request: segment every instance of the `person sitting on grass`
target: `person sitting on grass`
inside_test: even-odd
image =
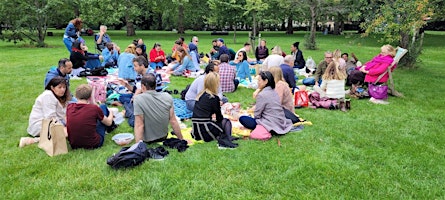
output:
[[[135,52],[136,46],[133,44],[129,44],[123,53],[119,55],[118,62],[117,64],[119,69],[118,72],[118,77],[121,78],[125,79],[129,81],[134,81],[136,77],[136,72],[134,71],[133,64],[133,60],[136,56],[136,50]]]
[[[106,46],[107,47],[102,50],[103,61],[101,65],[108,68],[109,67],[116,67],[118,62],[119,54],[115,44],[113,43],[107,43]]]
[[[320,86],[322,82],[322,77],[327,67],[333,60],[333,53],[329,51],[328,51],[324,54],[325,56],[323,61],[319,63],[314,74],[314,77],[310,77],[303,79],[303,84],[306,85],[311,85]]]
[[[72,103],[68,105],[66,113],[67,117],[66,126],[67,127],[68,139],[70,146],[74,149],[80,148],[91,149],[98,148],[102,146],[104,142],[105,132],[110,132],[116,128],[113,121],[113,112],[109,112],[109,111],[105,104],[99,105],[90,104],[90,100],[92,93],[92,87],[86,84],[81,84],[76,89],[76,98],[79,100],[75,103]]]
[[[220,100],[218,96],[219,80],[219,75],[214,72],[209,72],[206,76],[204,80],[204,89],[200,92],[196,98],[196,102],[194,107],[192,119],[193,128],[191,133],[193,138],[196,140],[203,140],[207,142],[214,140],[218,140],[218,146],[220,149],[227,148],[236,148],[238,145],[231,142],[232,125],[229,119],[224,118],[221,112]]]
[[[45,90],[47,86],[50,81],[54,78],[58,76],[60,76],[64,78],[66,82],[66,87],[69,92],[70,80],[70,76],[69,76],[72,71],[73,64],[72,63],[68,58],[63,58],[58,61],[58,66],[56,69],[55,67],[50,69],[45,76],[44,85]]]
[[[220,63],[219,66],[220,82],[221,88],[223,93],[230,92],[234,92],[237,88],[239,84],[239,80],[237,79],[236,78],[236,67],[228,64],[229,58],[228,54],[224,54],[220,56],[221,65]]]
[[[293,95],[292,96],[291,90],[288,86],[288,85],[284,80],[282,71],[280,67],[273,66],[269,70],[273,76],[275,81],[275,90],[280,98],[281,105],[286,109],[293,112],[294,108]]]
[[[178,55],[180,58],[180,62],[173,66],[167,70],[168,73],[172,73],[173,75],[180,76],[184,74],[187,70],[193,72],[195,72],[199,70],[199,69],[196,68],[192,61],[190,56],[187,52],[183,47],[178,47],[177,50]]]
[[[282,51],[280,47],[278,46],[276,46],[272,48],[272,54],[267,57],[263,62],[261,68],[262,70],[260,71],[267,71],[270,67],[275,66],[279,66],[284,63],[284,59],[282,55]]]
[[[346,71],[340,67],[340,63],[336,61],[330,63],[326,69],[326,70],[322,77],[323,81],[321,85],[322,86],[314,86],[314,91],[319,93],[320,94],[320,98],[327,97],[331,99],[339,99],[340,101],[340,108],[342,111],[346,111],[345,103],[345,88],[344,90],[345,83],[346,77],[347,79]]]
[[[134,55],[138,56],[142,56],[148,60],[149,59],[147,54],[148,53],[144,52],[143,47],[142,45],[137,45],[135,50],[136,54]]]
[[[52,78],[46,86],[44,92],[38,96],[32,108],[31,112],[29,116],[29,122],[27,130],[28,134],[34,137],[39,137],[41,132],[42,124],[42,119],[51,119],[53,118],[65,125],[66,113],[66,108],[67,104],[71,97],[67,88],[67,84],[65,78],[59,76]],[[20,140],[19,147],[23,147],[30,144],[38,142],[39,138],[26,137],[22,137]]]
[[[240,51],[236,60],[230,62],[231,65],[235,65],[236,66],[236,70],[237,72],[236,77],[241,80],[249,79],[250,82],[252,82],[252,79],[250,73],[249,64],[247,61],[247,55],[245,51]]]
[[[135,115],[134,129],[135,141],[143,141],[149,143],[160,142],[166,139],[168,132],[168,124],[170,124],[178,139],[183,139],[179,125],[174,112],[173,100],[172,96],[165,92],[156,92],[156,76],[152,73],[142,76],[141,85],[142,93],[134,97],[134,117]]]
[[[288,133],[293,127],[293,124],[291,120],[286,118],[284,110],[280,102],[279,96],[275,90],[275,81],[273,75],[268,71],[263,71],[259,73],[258,80],[258,85],[259,91],[256,96],[256,100],[254,112],[254,117],[246,116],[241,116],[238,121],[246,128],[253,130],[257,128],[257,125],[261,125],[269,132],[273,134],[280,134],[280,135]]]
[[[150,66],[153,70],[160,69],[164,66],[165,60],[166,59],[165,54],[161,47],[161,44],[157,43],[155,43],[152,49],[149,53],[150,59]]]

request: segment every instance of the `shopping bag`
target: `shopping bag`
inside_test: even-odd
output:
[[[308,94],[306,90],[297,90],[299,91],[295,91],[294,96],[294,106],[297,108],[304,107],[308,107],[309,100],[308,98]]]
[[[68,153],[67,144],[64,129],[64,125],[58,121],[54,119],[43,119],[42,124],[42,128],[40,134],[39,148],[43,149],[49,156],[53,156]]]

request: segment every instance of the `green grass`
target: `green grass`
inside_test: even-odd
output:
[[[49,157],[35,145],[19,149],[17,145],[20,137],[27,136],[26,131],[29,113],[36,97],[42,92],[44,76],[50,66],[55,65],[59,59],[69,56],[61,40],[62,32],[56,29],[54,37],[47,37],[46,41],[50,47],[42,49],[0,42],[0,139],[2,153],[0,167],[1,199],[246,199],[445,199],[445,168],[444,103],[443,99],[445,79],[443,49],[445,32],[427,32],[425,36],[424,49],[418,69],[414,70],[397,69],[394,74],[397,89],[405,94],[404,98],[389,97],[390,105],[376,105],[364,100],[352,100],[352,110],[346,113],[319,109],[296,109],[299,115],[313,122],[313,126],[306,126],[302,132],[293,133],[280,137],[281,147],[277,146],[277,136],[268,141],[239,141],[240,147],[232,151],[219,151],[214,142],[192,146],[184,154],[172,150],[166,160],[159,162],[150,160],[135,169],[116,171],[106,165],[106,159],[121,148],[111,141],[112,135],[119,132],[132,132],[126,123],[106,137],[104,146],[96,150],[74,150],[63,156]],[[364,39],[355,34],[349,33],[343,36],[317,35],[318,51],[303,50],[305,58],[312,56],[316,62],[321,60],[325,51],[338,48],[345,52],[354,52],[364,62],[378,53],[381,45],[373,38]],[[167,53],[178,35],[170,32],[157,32],[137,31],[138,37],[127,37],[123,31],[110,31],[111,38],[123,48],[135,38],[142,37],[149,48],[156,42],[161,42]],[[279,44],[287,53],[293,41],[303,42],[304,32],[288,36],[281,33],[266,32],[262,35],[268,42],[269,48]],[[246,108],[253,102],[250,89],[242,88],[236,92],[227,96],[231,102],[241,102]],[[199,35],[199,50],[207,52],[210,48],[213,37],[207,32],[188,32],[185,36],[188,41],[192,35]],[[236,45],[230,35],[224,37],[228,46],[237,50],[247,39],[247,32],[238,32]],[[180,90],[193,80],[174,76],[170,88]],[[86,81],[72,80],[72,88]],[[92,50],[93,37],[85,37]]]

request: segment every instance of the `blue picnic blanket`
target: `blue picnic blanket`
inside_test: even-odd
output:
[[[178,98],[174,98],[174,107],[175,115],[179,117],[181,120],[186,119],[191,119],[193,112],[187,109],[185,100],[180,99]]]

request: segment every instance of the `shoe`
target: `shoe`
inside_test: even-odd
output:
[[[230,139],[226,134],[222,134],[221,137],[218,138],[218,149],[233,149],[239,146],[238,145],[237,143],[233,143]]]
[[[106,132],[109,133],[113,132],[118,126],[119,125],[115,125],[117,124],[113,121],[111,126],[107,126],[106,128]]]
[[[155,160],[162,161],[160,160],[164,160],[165,156],[168,155],[168,151],[166,150],[162,147],[159,147],[155,149],[151,148],[147,149],[147,152],[148,158]],[[158,149],[160,148],[164,149],[162,150]]]
[[[347,100],[345,101],[346,105],[345,105],[347,110],[350,110],[351,109],[351,105],[350,102],[351,104],[350,100]]]
[[[347,111],[346,108],[346,104],[342,99],[340,102],[340,109],[342,112],[346,112]]]
[[[25,146],[39,142],[40,138],[25,137],[22,137],[20,138],[19,147],[22,148]]]
[[[297,126],[293,126],[290,130],[289,132],[293,132],[300,131],[304,129],[304,126],[303,125],[299,125]]]
[[[218,149],[222,150],[225,149],[235,149],[236,147],[237,146],[233,146],[221,144],[218,143],[217,147],[218,145]]]

